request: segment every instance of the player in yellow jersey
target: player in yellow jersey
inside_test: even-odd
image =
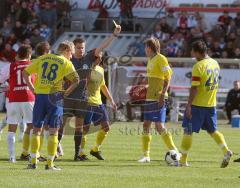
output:
[[[47,148],[48,152],[47,164],[45,167],[46,170],[62,170],[54,165],[53,161],[57,151],[57,147],[58,143],[57,135],[59,126],[62,124],[63,108],[62,106],[63,102],[63,98],[69,95],[77,86],[79,82],[79,78],[70,60],[69,60],[74,52],[74,45],[67,41],[63,41],[59,46],[58,51],[59,55],[52,54],[48,54],[41,56],[35,60],[24,70],[23,75],[26,82],[29,88],[36,94],[36,98],[34,107],[33,112],[33,135],[31,141],[31,164],[27,165],[29,169],[37,169],[37,160],[36,156],[39,149],[40,141],[40,136],[42,129],[44,123],[49,125],[49,131],[48,144]],[[71,85],[63,92],[63,85],[64,79],[71,81]],[[34,86],[30,79],[30,74],[36,74],[37,78]]]
[[[148,89],[147,88],[146,102],[144,106],[144,119],[142,140],[143,158],[140,159],[139,162],[150,162],[150,147],[151,137],[150,130],[152,122],[155,122],[155,127],[156,131],[160,134],[164,142],[169,150],[175,150],[179,154],[177,149],[173,142],[171,133],[167,131],[164,124],[166,119],[166,112],[165,101],[168,97],[167,90],[168,90],[172,74],[172,71],[168,63],[167,58],[160,53],[160,44],[158,40],[154,38],[150,38],[145,41],[145,52],[148,58],[147,67]]]
[[[32,124],[31,126],[27,126],[26,130],[24,132],[23,138],[23,142],[22,153],[20,157],[21,160],[29,160],[30,156],[29,152],[28,152],[30,144],[30,133],[33,128]],[[44,55],[49,53],[51,48],[49,43],[46,41],[42,42],[41,42],[36,45],[35,53],[37,57]],[[41,152],[41,149],[43,145],[44,137],[44,132],[47,136],[48,134],[48,127],[45,125],[40,137],[40,141],[39,152]],[[41,162],[46,161],[46,159],[38,153],[38,155],[37,160]]]
[[[223,168],[227,167],[228,164],[232,155],[232,153],[228,148],[223,135],[217,129],[217,124],[216,101],[216,96],[218,87],[220,68],[218,62],[208,56],[207,52],[207,48],[206,43],[200,40],[193,43],[192,48],[192,55],[196,58],[197,62],[192,69],[192,84],[184,118],[182,125],[184,129],[184,135],[182,140],[181,149],[182,156],[180,162],[181,166],[189,166],[187,160],[189,150],[192,144],[192,136],[193,132],[198,133],[201,129],[206,130],[209,134],[221,148],[224,154],[224,157],[221,166]]]
[[[95,60],[96,64],[92,69],[90,78],[88,82],[88,88],[87,86],[88,94],[88,98],[89,108],[87,113],[84,119],[84,134],[82,138],[81,148],[80,151],[80,155],[83,160],[87,160],[86,154],[85,154],[83,150],[87,139],[86,134],[88,133],[90,125],[93,121],[94,125],[101,125],[101,129],[98,131],[95,146],[91,149],[90,154],[100,160],[104,160],[99,149],[107,135],[109,131],[110,127],[108,115],[105,106],[102,102],[101,97],[101,91],[106,97],[110,102],[115,111],[117,107],[106,85],[105,84],[104,73],[104,69],[100,66],[98,65],[101,63],[102,59],[102,53],[100,53],[98,58]]]

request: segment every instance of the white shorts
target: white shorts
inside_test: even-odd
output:
[[[28,123],[32,123],[33,117],[33,110],[34,102],[9,102],[7,108],[7,123],[10,124]]]

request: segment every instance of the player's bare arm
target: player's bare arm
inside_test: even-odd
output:
[[[101,86],[101,90],[106,98],[110,101],[111,104],[115,111],[116,109],[117,111],[117,106],[114,101],[111,94],[110,93],[106,85],[102,85],[104,86]]]
[[[34,86],[32,82],[30,74],[25,70],[23,72],[23,77],[30,90],[34,93]]]
[[[197,86],[191,86],[190,91],[190,92],[187,105],[186,108],[186,115],[189,119],[190,118],[192,117],[191,113],[191,109],[192,103],[197,94]]]
[[[170,84],[170,80],[166,79],[165,79],[163,83],[163,88],[161,94],[160,92],[159,102],[160,106],[163,106],[164,104],[165,96],[168,90]]]
[[[79,83],[79,81],[80,81],[78,76],[74,76],[76,77],[71,81],[71,85],[66,89],[64,93],[64,97],[67,97],[76,87],[77,89],[77,87]]]
[[[95,51],[95,56],[98,57],[100,53],[101,51],[102,53],[103,49],[107,48],[112,42],[114,38],[118,36],[118,35],[121,31],[121,26],[116,24],[115,27],[113,34],[103,42],[100,46],[101,47],[98,47]]]

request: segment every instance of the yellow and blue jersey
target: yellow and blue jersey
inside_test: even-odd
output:
[[[197,86],[197,94],[193,101],[192,105],[203,107],[215,107],[216,105],[216,97],[218,86],[219,79],[220,69],[218,62],[211,58],[207,58],[197,62],[193,67],[192,72],[192,86]]]
[[[153,58],[148,60],[147,67],[148,88],[147,91],[146,99],[149,100],[157,101],[158,100],[163,89],[164,81],[165,80],[171,80],[171,77],[173,72],[168,63],[168,61],[166,57],[159,53],[157,53]],[[167,93],[166,96],[164,97],[167,97]]]
[[[75,69],[71,62],[64,57],[59,55],[51,54],[48,54],[44,55],[39,57],[39,58],[32,60],[32,64],[31,64],[24,70],[30,74],[36,74],[37,78],[35,82],[35,93],[38,94],[49,94],[58,92],[63,90],[63,84],[64,80],[63,79],[64,77],[71,81],[78,76],[76,73]]]
[[[98,66],[95,66],[91,72],[91,74],[90,78],[88,82],[88,103],[91,104],[100,105],[102,104],[101,95],[101,86],[105,85],[104,73],[104,69],[101,67],[97,65]]]

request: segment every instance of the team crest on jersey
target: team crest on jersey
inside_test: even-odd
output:
[[[83,67],[83,69],[89,69],[88,65],[86,64],[84,64]]]

